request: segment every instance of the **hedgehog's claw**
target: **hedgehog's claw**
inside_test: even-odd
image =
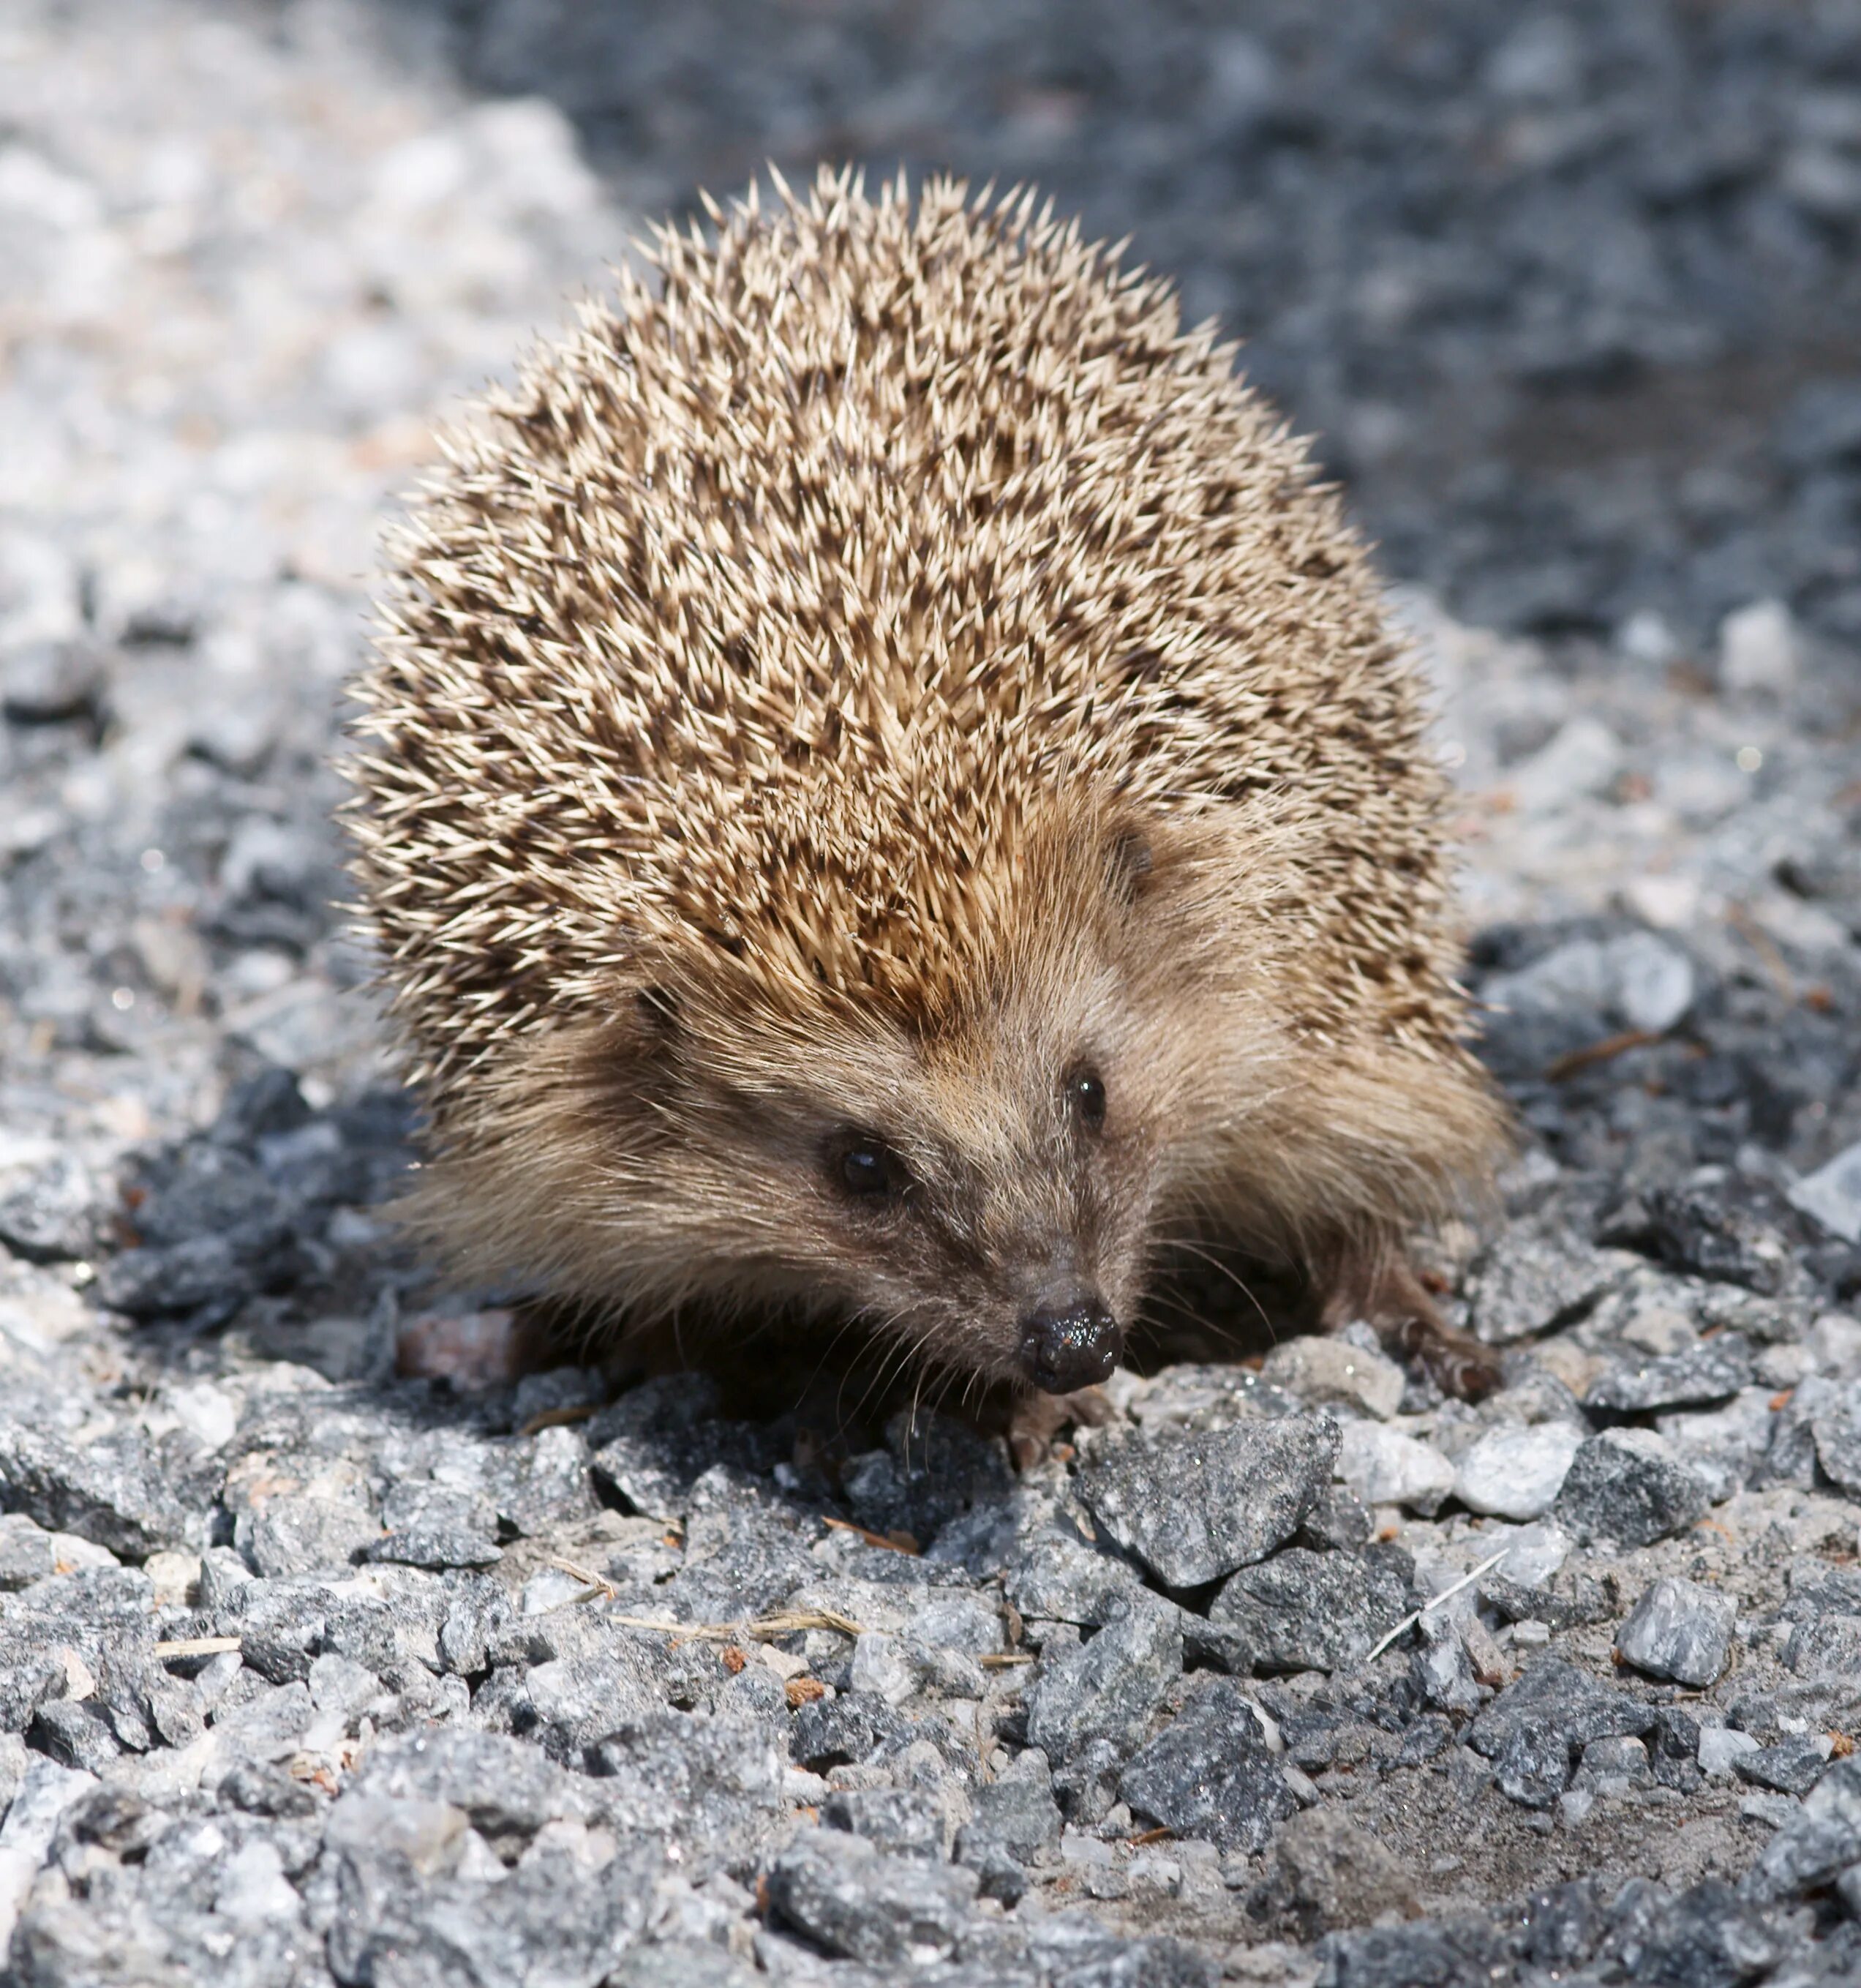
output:
[[[1430,1307],[1430,1316],[1416,1316],[1379,1326],[1382,1337],[1398,1352],[1418,1364],[1444,1393],[1470,1403],[1479,1401],[1501,1386],[1503,1376],[1495,1355],[1478,1341],[1447,1326]]]

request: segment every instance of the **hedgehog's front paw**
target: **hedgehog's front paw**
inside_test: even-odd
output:
[[[1111,1405],[1100,1388],[1091,1386],[1064,1395],[1033,1392],[1018,1396],[1011,1416],[1007,1436],[1012,1458],[1017,1472],[1028,1471],[1046,1458],[1052,1439],[1064,1428],[1076,1425],[1096,1427],[1108,1421],[1112,1413]]]
[[[1383,1325],[1380,1329],[1386,1343],[1420,1366],[1443,1393],[1470,1403],[1481,1401],[1502,1385],[1503,1374],[1496,1354],[1478,1341],[1447,1327],[1435,1316],[1419,1316]]]
[[[1501,1386],[1503,1376],[1496,1354],[1476,1340],[1449,1327],[1405,1256],[1393,1250],[1346,1259],[1334,1280],[1321,1315],[1325,1330],[1335,1330],[1356,1318],[1371,1323],[1390,1351],[1420,1365],[1443,1393],[1471,1403],[1479,1401]]]

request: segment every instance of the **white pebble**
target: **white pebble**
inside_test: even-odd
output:
[[[302,1904],[298,1894],[285,1877],[278,1849],[265,1838],[254,1838],[244,1844],[221,1864],[217,1875],[214,1900],[214,1912],[237,1925],[251,1925],[296,1916]]]
[[[918,1688],[918,1669],[896,1637],[880,1631],[868,1631],[857,1637],[850,1667],[850,1688],[874,1692],[893,1706],[901,1703]]]
[[[1779,600],[1767,598],[1728,614],[1721,625],[1718,678],[1721,689],[1733,695],[1782,695],[1791,688],[1797,671],[1798,637],[1789,607]]]
[[[1797,1209],[1809,1215],[1832,1234],[1852,1244],[1861,1242],[1861,1141],[1845,1148],[1817,1171],[1803,1178],[1788,1190],[1788,1199]]]
[[[1596,718],[1584,715],[1569,719],[1547,744],[1513,769],[1508,783],[1518,809],[1527,814],[1549,812],[1566,806],[1575,797],[1601,793],[1614,780],[1622,766],[1622,749],[1613,733]]]
[[[1345,1425],[1336,1473],[1360,1502],[1368,1506],[1398,1504],[1430,1516],[1454,1489],[1456,1472],[1451,1462],[1432,1445],[1379,1423],[1358,1422]]]
[[[1393,1415],[1400,1407],[1407,1380],[1401,1366],[1380,1352],[1368,1349],[1342,1338],[1309,1335],[1292,1339],[1274,1348],[1262,1365],[1261,1378],[1313,1403],[1340,1402],[1383,1420]]]
[[[1730,1776],[1733,1771],[1733,1763],[1738,1756],[1759,1750],[1760,1742],[1749,1734],[1727,1727],[1708,1727],[1701,1732],[1697,1759],[1702,1772],[1712,1776]]]
[[[1556,1522],[1548,1520],[1522,1527],[1507,1541],[1505,1557],[1497,1569],[1501,1576],[1527,1587],[1541,1587],[1562,1567],[1573,1544],[1569,1535]]]
[[[1568,1423],[1553,1422],[1528,1426],[1501,1426],[1482,1436],[1461,1458],[1454,1489],[1461,1502],[1475,1512],[1521,1521],[1538,1518],[1554,1502],[1583,1437],[1582,1432]]]

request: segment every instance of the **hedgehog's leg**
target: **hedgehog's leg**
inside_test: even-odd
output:
[[[1478,1341],[1449,1327],[1401,1249],[1386,1246],[1346,1252],[1323,1302],[1319,1317],[1322,1328],[1329,1332],[1359,1318],[1372,1324],[1392,1351],[1417,1361],[1443,1392],[1468,1401],[1477,1401],[1500,1387],[1503,1378],[1495,1354]]]
[[[1011,1412],[1007,1437],[1012,1457],[1017,1471],[1028,1470],[1046,1457],[1052,1439],[1064,1427],[1077,1424],[1097,1427],[1108,1420],[1112,1412],[1109,1401],[1098,1387],[1089,1387],[1059,1396],[1030,1391],[1016,1396]]]

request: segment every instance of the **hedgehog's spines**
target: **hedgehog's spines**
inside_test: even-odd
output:
[[[1055,217],[1032,188],[884,180],[873,198],[849,167],[823,171],[802,195],[770,164],[778,207],[765,218],[758,186],[637,248],[657,285],[629,266],[563,347],[539,350],[471,429],[451,434],[393,553],[404,580],[382,617],[381,659],[366,690],[379,745],[354,763],[373,811],[358,833],[400,1013],[441,1107],[455,1077],[532,1030],[596,1012],[630,961],[670,947],[785,999],[819,999],[822,974],[910,1013],[976,972],[1012,903],[1022,836],[1073,787],[1187,823],[1271,789],[1298,820],[1345,828],[1302,876],[1315,978],[1295,998],[1339,1040],[1356,1031],[1451,1053],[1460,1006],[1444,969],[1434,773],[1417,759],[1419,724],[1347,530],[1286,428],[1228,376],[1234,350],[1210,323],[1184,330],[1170,286]],[[1343,712],[1366,742],[1346,750],[1332,715]],[[1397,952],[1396,986],[1370,978]]]

